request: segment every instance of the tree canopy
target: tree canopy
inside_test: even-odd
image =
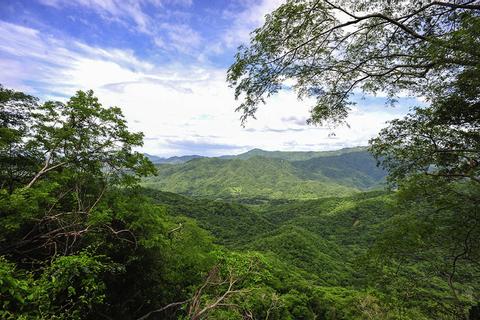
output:
[[[449,89],[433,98],[430,108],[417,108],[403,119],[394,120],[380,132],[379,136],[371,140],[372,150],[380,160],[381,164],[389,170],[391,180],[400,180],[414,174],[421,173],[450,180],[469,180],[480,185],[480,85],[479,72],[463,71]]]
[[[158,172],[151,162],[135,149],[142,146],[143,134],[130,131],[119,107],[104,107],[91,91],[79,91],[66,102],[46,101],[0,86],[0,318],[5,319],[384,319],[477,319],[480,308],[480,96],[480,2],[472,0],[444,1],[383,0],[289,0],[267,17],[265,25],[253,32],[250,46],[241,47],[227,76],[231,85],[235,86],[243,121],[254,115],[260,103],[284,87],[287,80],[293,80],[299,96],[317,99],[309,121],[316,124],[345,122],[354,93],[386,93],[393,104],[396,95],[407,93],[425,98],[428,106],[414,108],[407,116],[390,122],[371,143],[370,150],[388,174],[394,190],[363,192],[341,198],[341,192],[377,186],[385,176],[367,150],[334,154],[265,152],[257,149],[235,159],[194,159],[184,164],[159,166],[160,179],[142,179]],[[141,188],[141,184],[188,194],[195,198]]]
[[[309,122],[316,124],[345,122],[354,94],[362,92],[368,94],[385,93],[392,104],[399,95],[409,94],[424,99],[427,105],[417,107],[402,119],[393,120],[370,143],[370,148],[381,166],[388,170],[390,182],[398,189],[397,197],[400,214],[393,219],[378,243],[381,260],[397,266],[397,272],[405,272],[414,280],[416,271],[409,267],[425,260],[432,273],[441,277],[447,275],[450,289],[455,300],[460,302],[454,282],[460,269],[467,270],[471,279],[478,277],[480,220],[478,216],[480,191],[480,82],[480,2],[472,0],[451,1],[325,0],[306,0],[302,1],[288,1],[266,17],[265,24],[253,32],[250,45],[241,47],[228,73],[228,80],[235,89],[235,97],[242,100],[237,110],[242,112],[242,121],[253,115],[267,97],[283,88],[287,80],[293,81],[299,97],[312,97],[316,99]],[[452,311],[455,316],[461,316],[462,312]]]
[[[253,31],[250,44],[239,48],[235,62],[228,71],[228,80],[235,89],[235,96],[242,101],[237,110],[242,112],[242,121],[254,115],[260,103],[285,86],[285,79],[293,80],[299,97],[312,97],[316,99],[309,122],[320,124],[328,121],[336,123],[343,122],[348,114],[352,94],[361,91],[368,93],[387,93],[392,103],[398,94],[408,93],[430,99],[447,89],[460,73],[477,72],[480,61],[480,5],[478,1],[467,0],[448,2],[439,1],[341,0],[303,0],[299,1],[288,1],[266,17],[266,21],[263,26]]]
[[[407,138],[383,134],[377,144],[379,154],[392,153],[392,158],[384,157],[385,164],[398,178],[400,192],[376,191],[341,197],[335,183],[363,183],[384,177],[384,172],[374,167],[375,161],[363,148],[326,153],[262,153],[269,158],[254,157],[258,151],[232,159],[197,159],[185,164],[168,165],[167,170],[192,171],[195,175],[174,181],[175,185],[185,180],[192,198],[140,187],[140,178],[156,171],[150,162],[135,150],[142,142],[142,134],[130,131],[120,109],[103,107],[91,91],[79,91],[66,102],[42,101],[23,93],[1,88],[0,117],[2,124],[0,140],[0,319],[276,319],[463,319],[476,312],[479,299],[478,267],[480,230],[477,216],[479,187],[474,178],[476,173],[461,165],[452,167],[459,151],[472,158],[471,150],[460,150],[461,145],[477,148],[468,138],[473,134],[468,127],[460,126],[458,136],[445,136],[441,131],[449,128],[442,119],[432,134],[436,145],[453,153],[445,159],[435,156],[435,147],[422,137],[441,116],[442,104],[406,119],[399,129]],[[270,196],[275,188],[265,188],[264,182],[295,186],[297,180],[281,180],[279,176],[290,177],[295,174],[302,179],[327,179],[331,183],[323,185],[335,196],[313,200],[294,200],[303,193],[301,188],[277,198],[258,201],[258,191]],[[253,190],[241,205],[232,184],[244,180]],[[468,103],[476,91],[465,85],[447,96]],[[205,183],[215,185],[214,198],[204,199]],[[426,158],[410,171],[407,163],[420,155]],[[208,179],[217,170],[221,176],[213,182],[201,179],[204,170]],[[462,111],[456,116],[450,126],[468,118]],[[437,161],[434,166],[427,167],[428,156]],[[258,176],[270,165],[271,169],[265,177]],[[325,196],[325,192],[316,192],[317,197]],[[208,170],[198,164],[209,164]],[[222,193],[230,195],[222,201]]]

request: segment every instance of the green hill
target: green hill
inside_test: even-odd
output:
[[[220,158],[233,159],[249,159],[253,157],[259,156],[267,158],[276,158],[285,160],[290,161],[301,161],[319,157],[325,157],[345,154],[353,152],[366,151],[367,147],[353,147],[351,148],[345,148],[337,150],[327,151],[269,151],[256,148],[241,154],[232,156],[223,156]]]
[[[335,155],[318,157],[303,161],[297,161],[293,162],[294,166],[301,171],[305,179],[323,179],[326,177],[340,184],[355,187],[364,190],[381,185],[385,179],[385,171],[376,166],[376,161],[368,151],[359,150]]]
[[[277,199],[315,199],[334,196],[343,196],[380,186],[384,179],[385,175],[384,171],[376,167],[376,163],[372,156],[361,148],[326,152],[270,152],[256,149],[232,159],[224,158],[203,158],[195,159],[179,164],[164,164],[158,165],[158,176],[149,178],[144,181],[144,186],[160,190],[191,196],[218,199],[253,201]],[[308,160],[294,161],[285,159],[309,158]]]
[[[174,156],[167,158],[151,155],[146,153],[144,154],[152,163],[157,164],[175,164],[184,163],[193,159],[202,158],[204,157],[197,155]]]
[[[240,204],[217,201],[206,199],[194,199],[172,193],[158,191],[150,189],[145,189],[144,193],[166,207],[169,214],[175,216],[185,216],[195,219],[201,227],[208,230],[214,235],[218,242],[224,245],[237,246],[246,243],[259,234],[263,234],[272,228],[273,224],[263,217],[260,213]]]
[[[174,165],[158,165],[158,176],[145,180],[145,186],[161,190],[192,196],[227,199],[312,199],[337,195],[344,195],[353,194],[359,190],[354,187],[340,185],[327,178],[321,179],[304,179],[301,172],[290,162],[280,159],[256,157],[245,160],[235,159],[222,159],[214,158],[194,159],[184,164]]]
[[[369,258],[385,228],[395,222],[400,211],[394,209],[396,205],[395,195],[379,191],[360,193],[347,197],[335,197],[306,201],[292,200],[281,203],[270,202],[259,206],[248,206],[204,199],[195,199],[149,189],[147,192],[160,205],[165,206],[169,214],[180,220],[183,215],[196,220],[199,226],[211,232],[215,237],[217,244],[222,245],[235,252],[255,252],[268,261],[267,266],[268,280],[265,284],[270,290],[274,290],[285,299],[302,297],[303,302],[295,300],[294,305],[303,305],[321,315],[320,319],[364,319],[355,304],[369,298],[378,309],[382,308],[386,314],[391,312],[392,316],[378,317],[396,319],[397,303],[407,319],[423,319],[438,318],[440,308],[453,306],[447,279],[430,274],[429,265],[419,262],[406,272],[399,272],[396,265],[391,267]],[[392,304],[406,294],[416,298]],[[475,288],[466,286],[467,293]],[[337,318],[328,317],[332,314],[338,314]],[[320,310],[314,302],[320,303]],[[463,275],[466,271],[457,270]],[[438,251],[439,256],[445,253]]]

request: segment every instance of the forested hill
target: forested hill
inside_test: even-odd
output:
[[[297,161],[308,160],[313,158],[322,157],[334,156],[341,155],[354,152],[353,153],[361,151],[367,151],[367,147],[354,147],[352,148],[345,148],[337,150],[327,151],[269,151],[256,148],[241,154],[230,156],[222,156],[219,158],[224,158],[249,159],[253,157],[258,156],[269,158],[276,158],[285,160],[290,161]]]
[[[237,155],[226,155],[220,156],[217,158],[228,159],[249,159],[258,156],[269,158],[276,158],[291,161],[297,161],[308,160],[313,158],[331,156],[340,155],[353,152],[366,151],[368,147],[353,147],[351,148],[346,148],[330,151],[269,151],[256,148]],[[190,155],[167,157],[161,157],[144,153],[147,158],[155,164],[160,164],[169,163],[174,164],[183,163],[192,160],[192,159],[205,158],[204,156],[196,155]]]
[[[363,192],[349,197],[334,197],[304,201],[291,200],[280,203],[272,201],[259,206],[242,205],[234,202],[229,203],[207,199],[196,199],[149,189],[143,191],[157,204],[164,207],[168,215],[175,218],[179,226],[172,239],[181,238],[185,232],[178,229],[193,219],[200,227],[209,231],[214,237],[214,242],[232,252],[253,253],[265,261],[261,271],[254,276],[264,276],[266,280],[257,280],[247,290],[260,290],[253,303],[272,304],[271,300],[278,300],[279,307],[274,309],[272,319],[460,319],[454,316],[442,317],[446,310],[456,308],[456,301],[451,299],[448,280],[440,275],[431,273],[432,262],[415,261],[407,266],[406,270],[400,269],[398,265],[377,261],[381,257],[409,247],[411,240],[403,235],[407,230],[418,227],[412,224],[411,216],[399,210],[395,194],[382,191]],[[462,303],[467,305],[471,302],[468,295],[479,287],[463,281],[470,271],[464,267],[457,269],[459,285],[466,294]],[[446,254],[443,248],[435,248],[428,259],[436,259]],[[211,319],[240,319],[229,314],[224,318],[217,315]],[[392,247],[392,237],[402,239]],[[248,300],[236,303],[248,304],[253,302]],[[261,310],[262,306],[254,305]]]
[[[237,156],[228,156],[216,158],[197,158],[183,163],[158,165],[158,176],[145,179],[144,185],[151,188],[193,196],[213,198],[245,200],[278,199],[314,199],[331,196],[348,195],[364,190],[380,187],[384,181],[385,172],[376,166],[376,162],[372,155],[363,148],[354,148],[323,152],[284,152],[276,151],[272,152],[255,149]]]
[[[157,164],[162,164],[167,163],[174,164],[183,163],[193,159],[199,158],[203,158],[202,156],[196,155],[175,156],[166,158],[164,157],[160,157],[153,155],[152,155],[145,153],[145,155],[152,163]]]

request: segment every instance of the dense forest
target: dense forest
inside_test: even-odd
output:
[[[303,0],[286,2],[266,17],[265,24],[252,32],[249,46],[240,47],[226,78],[235,89],[243,122],[250,120],[268,97],[282,89],[286,79],[294,80],[297,94],[315,99],[309,122],[313,125],[337,125],[345,122],[355,93],[386,94],[393,105],[398,96],[406,93],[423,98],[427,105],[413,109],[406,117],[392,121],[367,146],[324,152],[289,152],[254,150],[236,156],[159,158],[140,153],[144,134],[131,131],[120,107],[104,107],[92,91],[80,91],[65,101],[44,101],[26,93],[0,86],[0,319],[341,319],[480,319],[480,3],[476,1],[351,1]]]
[[[309,160],[291,161],[287,159],[300,157],[303,153],[277,152],[267,152],[260,150],[254,150],[235,156],[226,156],[214,158],[197,158],[180,164],[178,159],[166,160],[175,163],[161,163],[157,168],[157,175],[144,180],[143,185],[147,187],[198,197],[204,197],[242,201],[281,199],[315,199],[321,197],[340,195],[349,195],[359,191],[380,187],[385,181],[385,172],[376,166],[376,161],[370,153],[362,148],[338,150],[336,156],[330,152],[315,152],[317,156],[312,158],[305,152],[305,157]]]

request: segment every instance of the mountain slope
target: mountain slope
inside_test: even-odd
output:
[[[145,153],[145,157],[146,155],[152,163],[157,164],[175,164],[184,163],[193,159],[199,158],[203,158],[203,156],[195,155],[176,156],[167,158],[157,156],[148,154]]]
[[[209,200],[207,199],[194,199],[176,194],[149,189],[142,191],[154,200],[154,201],[167,207],[167,211],[170,215],[179,216],[187,216],[194,219],[198,222],[199,226],[210,231],[221,244],[236,246],[243,244],[260,234],[266,233],[274,226],[258,212],[240,204]]]
[[[303,179],[300,171],[289,162],[281,159],[257,157],[253,157],[247,160],[210,158],[195,159],[183,164],[175,165],[158,165],[158,176],[145,180],[144,186],[156,189],[193,196],[213,198],[232,199],[312,199],[337,195],[345,195],[352,194],[358,191],[356,188],[337,184],[329,179]]]
[[[367,189],[378,186],[384,182],[386,173],[383,169],[376,167],[376,161],[372,155],[367,151],[356,151],[337,155],[318,157],[303,161],[297,161],[293,162],[294,166],[301,171],[305,179],[322,179],[326,177],[344,185],[352,186],[361,189]]]
[[[233,155],[223,156],[219,158],[232,159],[242,159],[244,160],[259,156],[267,158],[274,158],[281,159],[289,161],[301,161],[308,160],[313,158],[333,156],[347,154],[352,152],[365,151],[367,150],[366,147],[355,147],[351,148],[345,148],[337,150],[329,151],[268,151],[256,148],[248,151],[244,153],[237,155]]]
[[[155,189],[191,196],[218,199],[253,201],[277,199],[316,199],[325,197],[350,195],[361,190],[366,190],[380,186],[384,180],[385,172],[377,167],[374,158],[362,148],[335,151],[330,153],[300,152],[271,152],[255,149],[236,158],[198,158],[183,163],[158,165],[158,176],[144,180],[144,186]],[[289,161],[281,158],[297,159],[311,157],[314,153],[323,155],[300,161]]]
[[[294,308],[292,319],[314,319],[317,314],[322,319],[348,319],[458,319],[454,317],[438,317],[443,314],[442,308],[449,310],[455,306],[447,278],[433,275],[429,266],[421,261],[405,273],[397,264],[389,265],[368,257],[377,250],[376,245],[386,226],[397,223],[395,217],[402,213],[396,209],[395,194],[378,191],[363,193],[341,198],[336,197],[304,201],[288,201],[281,203],[270,202],[260,206],[246,206],[218,201],[195,199],[153,190],[145,190],[158,204],[167,207],[167,212],[180,221],[183,215],[195,219],[199,225],[214,234],[218,244],[226,246],[235,252],[254,254],[258,261],[263,261],[266,273],[261,300],[272,294]],[[366,301],[373,304],[374,310],[383,310],[379,316],[365,317],[364,309],[356,310],[358,305],[364,306]],[[400,305],[402,317],[386,316],[391,310],[395,316]],[[475,292],[476,286],[465,287],[465,293]],[[468,274],[468,270],[459,270],[458,279]],[[312,309],[311,317],[302,317]],[[180,231],[171,238],[182,236]],[[439,251],[439,258],[447,252]],[[300,311],[297,306],[305,306]],[[403,300],[407,296],[413,298]]]

